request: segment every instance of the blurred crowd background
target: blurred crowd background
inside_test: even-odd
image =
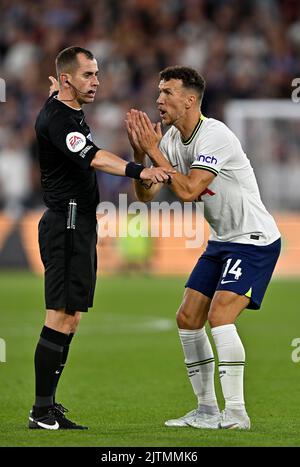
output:
[[[127,109],[133,107],[145,110],[155,122],[158,118],[155,105],[157,96],[158,72],[166,66],[177,64],[194,67],[203,74],[207,83],[202,113],[223,120],[226,103],[232,99],[290,99],[292,78],[300,77],[300,4],[297,0],[86,0],[0,0],[1,27],[0,32],[0,76],[6,81],[6,103],[0,103],[0,208],[14,217],[20,216],[26,209],[39,208],[43,205],[40,187],[39,169],[35,145],[34,120],[48,94],[49,86],[48,75],[55,75],[54,60],[60,50],[71,45],[79,45],[91,50],[97,59],[100,67],[100,85],[96,102],[85,108],[95,141],[100,146],[130,160],[131,154],[124,127],[124,120]],[[129,179],[98,174],[102,200],[117,202],[119,192],[133,193]],[[299,168],[300,127],[298,122],[292,162]],[[275,151],[281,163],[285,163],[285,146],[282,142]]]

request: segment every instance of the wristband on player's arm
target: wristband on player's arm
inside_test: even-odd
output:
[[[140,175],[142,171],[143,171],[145,167],[141,164],[138,164],[134,162],[130,162],[126,165],[125,170],[125,176],[139,180],[140,180]]]

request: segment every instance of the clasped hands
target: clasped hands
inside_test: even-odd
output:
[[[162,137],[161,124],[159,123],[153,124],[146,113],[133,109],[131,109],[126,115],[125,123],[129,140],[132,147],[134,149],[136,162],[139,162],[143,160],[145,153],[149,156],[153,163],[157,165],[154,158],[156,150],[158,152],[158,146]],[[176,173],[175,169],[168,167],[153,167],[146,170],[151,170],[153,174],[157,172],[158,177],[155,175],[156,182],[152,177],[148,179],[154,183],[171,183],[172,175]],[[150,188],[150,186],[142,183],[146,188]],[[142,175],[144,171],[140,174]]]

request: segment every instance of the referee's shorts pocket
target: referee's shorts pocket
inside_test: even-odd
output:
[[[41,259],[45,267],[53,260],[61,262],[64,261],[66,244],[66,220],[63,214],[54,212],[48,209],[43,215],[39,223],[39,243]]]
[[[50,258],[49,239],[51,228],[48,213],[48,211],[45,211],[39,222],[38,227],[38,237],[40,253],[41,258],[45,268],[46,268],[48,262]]]

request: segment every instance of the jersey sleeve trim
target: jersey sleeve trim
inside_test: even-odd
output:
[[[216,175],[220,174],[219,173],[217,170],[210,167],[205,166],[201,165],[191,165],[190,169],[195,169],[206,170],[211,172]]]
[[[83,149],[79,155],[81,157],[84,159],[84,164],[85,168],[89,168],[90,165],[92,160],[93,160],[96,153],[98,152],[99,148],[93,144],[92,145],[88,145]]]

